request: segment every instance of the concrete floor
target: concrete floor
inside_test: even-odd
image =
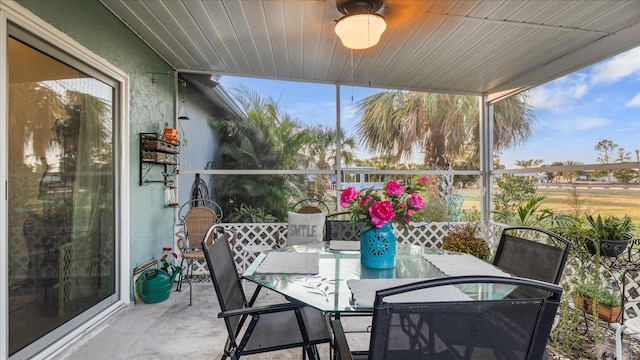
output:
[[[55,358],[73,360],[162,359],[188,359],[192,360],[207,359],[221,359],[227,334],[223,320],[217,318],[219,308],[213,285],[208,283],[193,283],[193,306],[189,306],[189,297],[188,284],[183,285],[183,292],[172,291],[168,300],[155,304],[140,304],[128,306],[82,339],[72,344]],[[302,349],[289,350],[243,357],[247,359],[302,359]],[[282,297],[278,294],[263,289],[258,303],[282,302]],[[323,345],[319,347],[322,359],[329,359],[329,345]],[[247,281],[247,297],[252,294],[254,286]]]

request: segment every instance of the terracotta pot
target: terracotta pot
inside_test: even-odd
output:
[[[600,303],[598,305],[598,317],[603,320],[610,323],[619,322],[621,318],[622,312],[622,307],[614,307],[612,308]],[[572,293],[571,296],[576,307],[577,308],[588,314],[593,314],[593,308],[592,310],[593,303],[592,299],[580,296],[576,294]]]

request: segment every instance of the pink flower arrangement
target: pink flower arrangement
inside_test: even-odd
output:
[[[364,231],[374,227],[379,228],[392,221],[404,226],[410,222],[411,218],[416,212],[424,209],[425,203],[419,192],[425,190],[429,180],[425,177],[422,177],[408,185],[404,185],[398,181],[390,180],[386,182],[383,190],[375,190],[372,188],[365,189],[359,192],[353,187],[346,188],[340,195],[340,203],[341,207],[349,209],[351,213],[351,221],[354,222],[368,221],[363,230]]]

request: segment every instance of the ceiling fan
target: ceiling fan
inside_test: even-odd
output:
[[[381,8],[383,4],[383,0],[336,0],[336,5],[339,11],[345,15],[357,13],[375,13]]]
[[[382,34],[387,27],[385,19],[382,15],[375,13],[383,6],[383,0],[336,0],[336,4],[337,8],[344,16],[337,20],[335,26],[335,31],[345,47],[352,49],[365,49],[376,45],[379,41]]]

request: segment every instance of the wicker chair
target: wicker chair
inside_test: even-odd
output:
[[[178,214],[184,230],[175,233],[178,238],[177,244],[182,256],[181,264],[182,270],[185,260],[187,263],[186,271],[181,272],[176,291],[181,291],[183,280],[185,276],[189,285],[190,297],[190,305],[192,305],[192,287],[190,279],[193,275],[193,266],[195,261],[204,262],[205,259],[200,247],[205,235],[209,228],[221,220],[222,216],[222,211],[218,204],[210,200],[202,199],[188,201],[180,207]],[[183,216],[182,211],[188,208]]]
[[[220,311],[217,317],[224,320],[228,335],[222,359],[228,358],[237,359],[244,355],[256,354],[299,347],[303,348],[303,358],[319,359],[317,344],[331,342],[331,334],[326,316],[321,311],[299,303],[281,303],[262,306],[252,306],[262,288],[258,287],[248,302],[235,266],[227,232],[222,232],[213,240],[217,225],[209,230],[202,243],[203,251],[216,293]]]
[[[332,320],[337,360],[355,359],[437,359],[532,360],[542,359],[550,333],[554,316],[559,305],[562,288],[557,285],[529,279],[513,277],[463,276],[428,280],[396,287],[376,292],[371,335],[368,352],[357,355],[351,353],[340,320]],[[443,286],[462,286],[467,284],[503,284],[521,287],[531,287],[547,295],[539,298],[530,298],[490,300],[462,300],[421,301],[410,296],[412,291],[436,290]],[[386,301],[389,296],[400,295],[410,299],[405,302]]]

